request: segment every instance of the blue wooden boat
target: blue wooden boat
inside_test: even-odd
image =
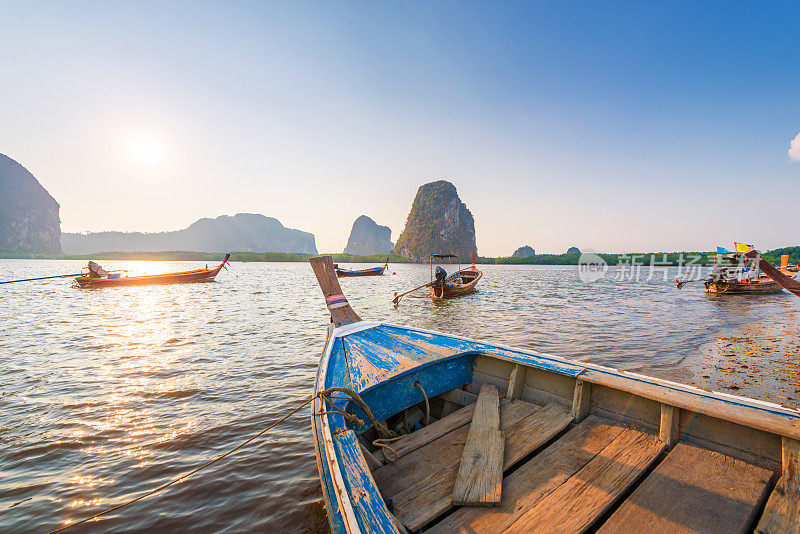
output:
[[[332,317],[316,378],[312,426],[321,486],[333,533],[382,532],[585,532],[798,532],[800,525],[800,412],[789,408],[605,367],[432,331],[361,320],[342,293],[329,256],[310,260]],[[491,435],[504,440],[498,457],[502,479],[495,507],[454,505],[454,485],[463,484],[465,476],[482,477],[481,472],[465,474],[474,459],[474,446],[482,447],[486,405],[500,415]]]

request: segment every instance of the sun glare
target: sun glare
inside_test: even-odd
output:
[[[162,143],[153,135],[140,134],[129,138],[127,145],[127,150],[130,156],[136,163],[149,166],[159,163],[163,160],[164,152]]]

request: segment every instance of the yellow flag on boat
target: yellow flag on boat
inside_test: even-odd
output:
[[[734,242],[736,252],[746,252],[755,247],[752,245],[742,243]]]

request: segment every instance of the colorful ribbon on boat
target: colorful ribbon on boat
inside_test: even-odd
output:
[[[348,301],[343,294],[335,294],[337,295],[332,295],[326,298],[326,303],[329,310],[339,308],[348,305]]]

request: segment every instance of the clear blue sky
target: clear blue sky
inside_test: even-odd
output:
[[[254,212],[277,217],[286,225],[315,233],[320,251],[341,251],[353,220],[363,212],[399,235],[418,185],[438,178],[451,180],[474,215],[480,254],[507,255],[525,243],[542,252],[562,252],[569,246],[606,251],[709,249],[739,239],[767,248],[799,243],[797,200],[800,195],[800,162],[790,158],[790,141],[800,134],[800,5],[790,2],[550,2],[546,3],[384,2],[2,2],[0,45],[0,150],[28,167],[60,203],[64,231],[119,229],[152,231],[182,228],[201,216]]]

